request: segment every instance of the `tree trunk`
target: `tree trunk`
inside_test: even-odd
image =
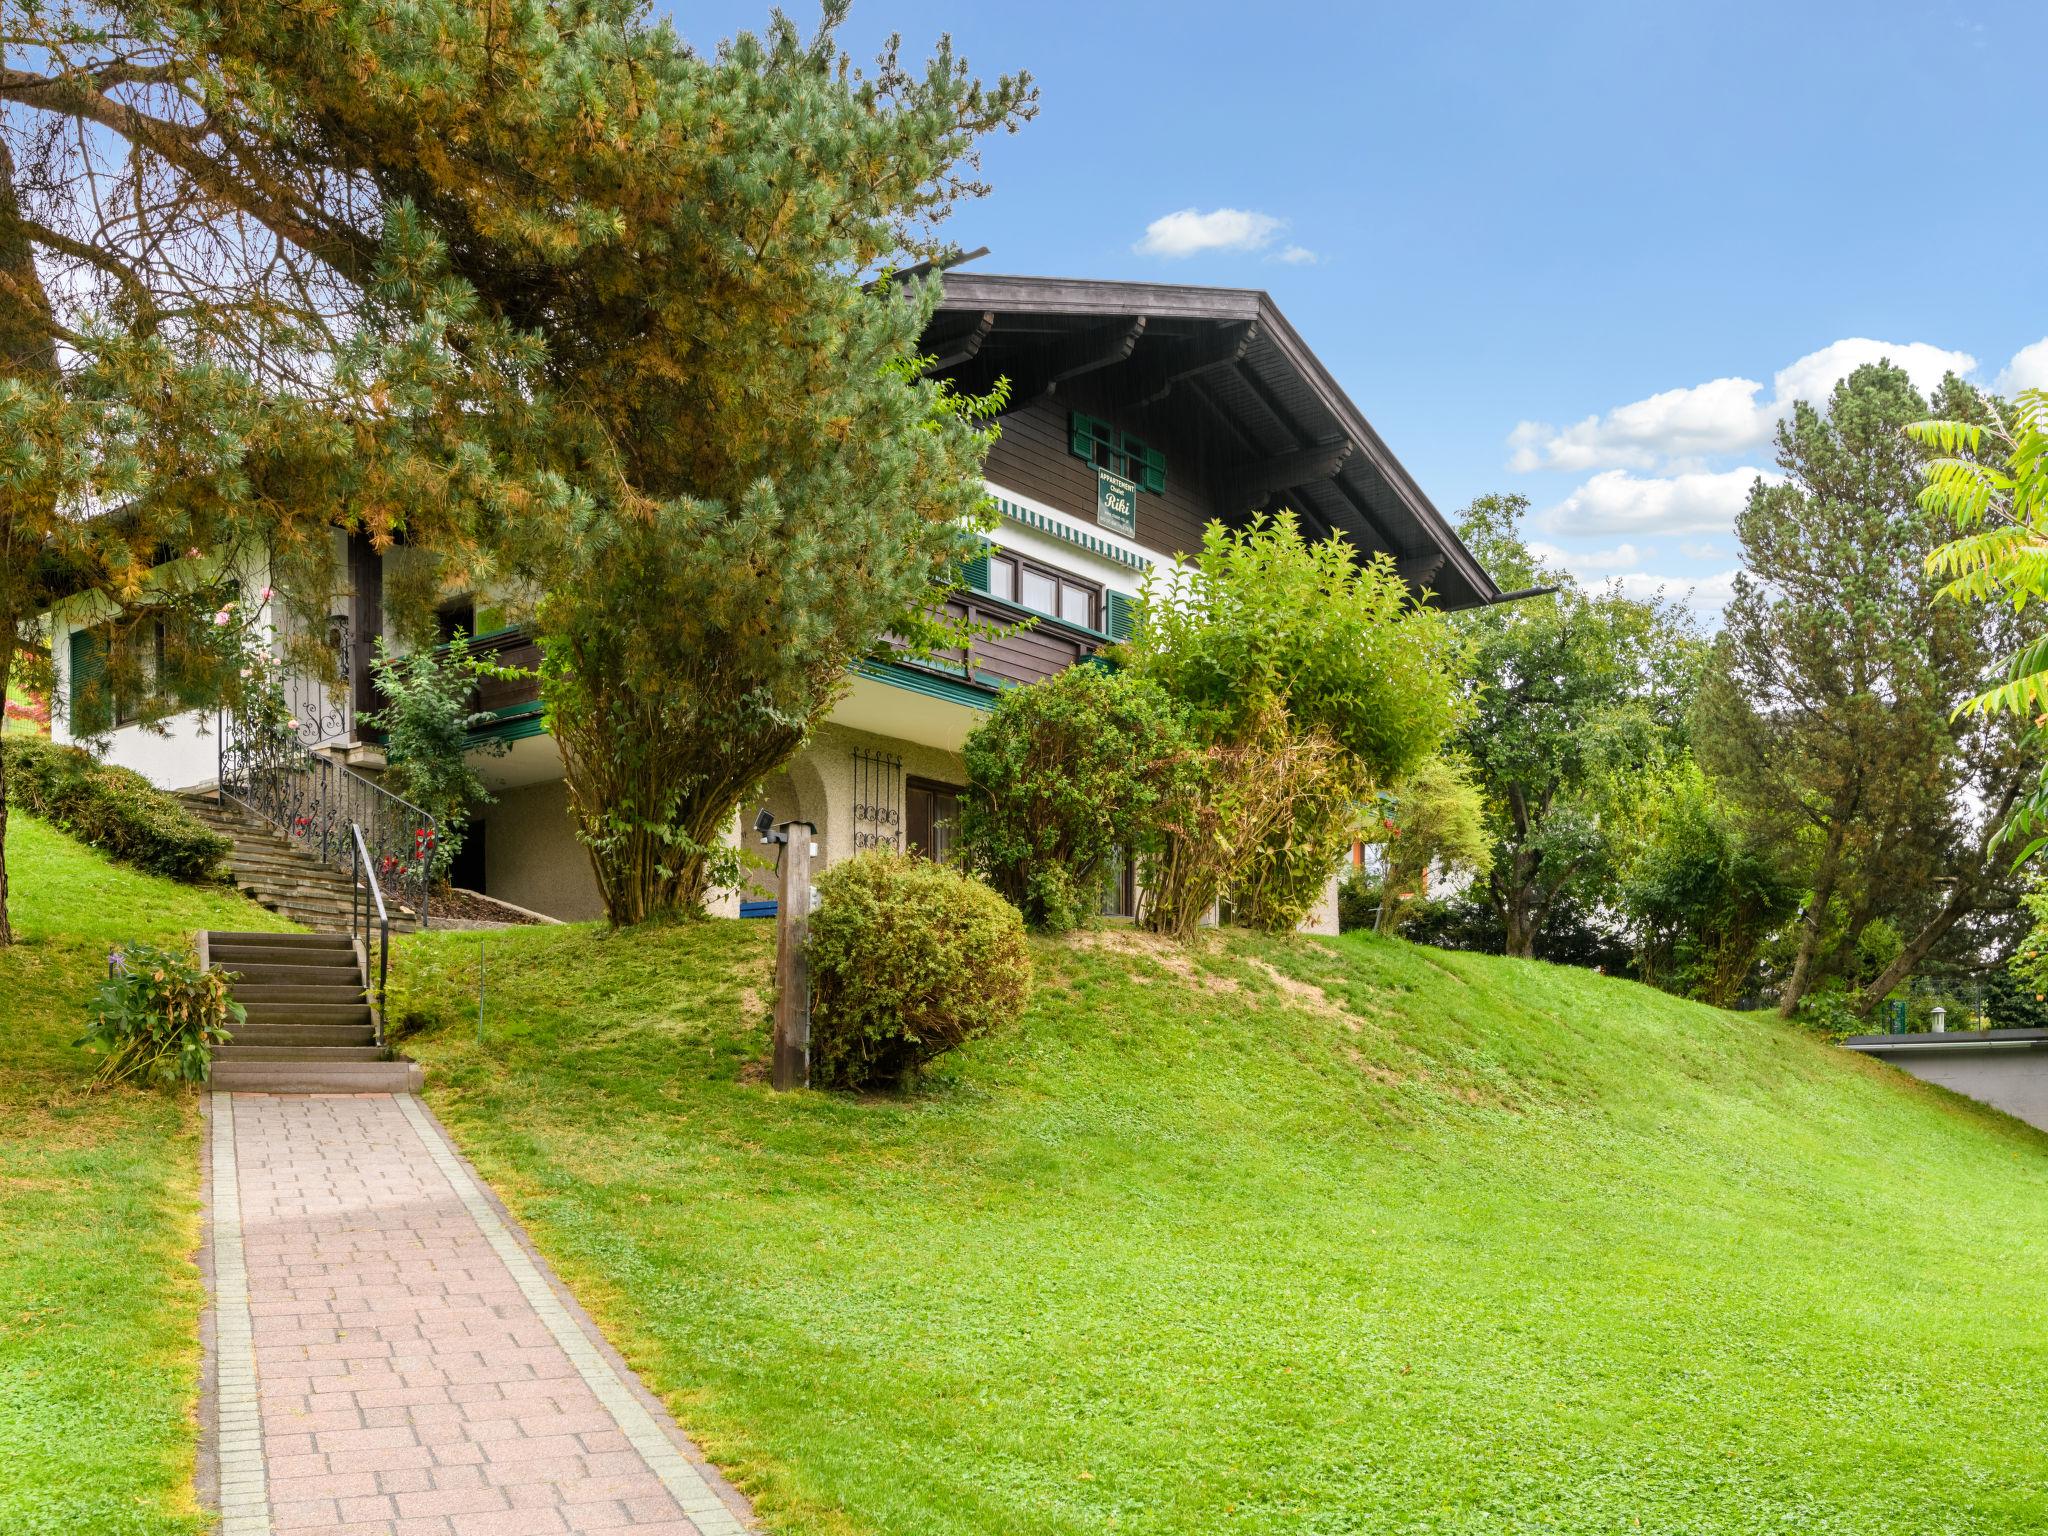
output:
[[[8,909],[8,881],[6,857],[6,842],[8,811],[8,777],[4,746],[0,746],[0,949],[12,946],[13,936]],[[17,623],[12,613],[0,614],[0,706],[4,706],[7,679],[10,675],[17,644]],[[5,734],[4,707],[0,707],[0,734]]]
[[[1812,965],[1839,876],[1847,829],[1845,820],[1838,816],[1832,822],[1803,925],[1800,944],[1792,973],[1781,991],[1778,1012],[1781,1018],[1792,1017],[1810,982]]]
[[[1975,882],[1959,881],[1944,904],[1914,936],[1879,976],[1851,1000],[1852,1011],[1859,1017],[1867,1017],[1881,999],[1915,970],[1928,953],[1973,906],[1976,894]]]
[[[1851,1001],[1855,1015],[1866,1018],[1880,1001],[1919,965],[1936,944],[1965,916],[1976,910],[1986,893],[1986,880],[1993,842],[2007,822],[2024,787],[2035,780],[2034,770],[2023,765],[2007,782],[1994,811],[1986,821],[1969,870],[1955,877],[1948,899],[1904,947],[1892,963]]]
[[[6,142],[0,139],[0,376],[24,380],[33,391],[61,387],[62,379],[56,353],[51,306],[35,262],[34,249],[22,227],[12,154]],[[39,486],[24,486],[0,496],[0,702],[4,700],[22,629],[37,613],[30,573],[40,528],[46,525],[54,498]],[[11,945],[13,938],[7,911],[8,890],[5,854],[7,804],[5,764],[0,762],[0,947]]]

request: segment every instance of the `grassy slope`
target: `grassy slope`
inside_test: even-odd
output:
[[[2048,1138],[1757,1017],[1722,1014],[1583,972],[1433,951],[1363,935],[1329,943],[1219,939],[1197,966],[1124,936],[1038,950],[1041,990],[1023,1026],[965,1052],[949,1078],[906,1100],[771,1095],[759,1082],[769,925],[723,924],[612,937],[573,927],[489,935],[485,1051],[476,1046],[477,935],[408,939],[401,968],[436,1106],[634,1360],[786,1532],[928,1533],[1751,1532],[2014,1532],[2048,1527],[2048,1456],[2036,1428],[2048,1367],[2031,1303],[2048,1285]]]
[[[0,953],[0,1530],[12,1536],[191,1532],[201,1528],[190,1492],[201,1286],[191,1256],[197,1244],[197,1106],[192,1093],[83,1093],[94,1060],[71,1047],[111,945],[138,940],[166,941],[203,927],[278,928],[280,920],[231,892],[190,888],[117,866],[33,819],[16,814],[9,822],[8,853],[18,945]]]

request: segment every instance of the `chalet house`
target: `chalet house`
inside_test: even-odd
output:
[[[849,688],[811,744],[764,788],[773,815],[815,823],[823,864],[878,846],[947,854],[964,785],[961,743],[1003,688],[1039,680],[1126,635],[1138,586],[1151,566],[1197,548],[1210,519],[1236,526],[1257,512],[1291,507],[1312,537],[1341,532],[1361,553],[1388,552],[1409,584],[1449,610],[1491,603],[1502,594],[1268,295],[1253,290],[953,273],[923,343],[936,371],[979,393],[1006,376],[1012,397],[984,474],[1001,522],[952,609],[1026,631],[923,662],[885,656],[856,663]],[[568,816],[563,770],[531,682],[484,682],[477,703],[491,718],[476,736],[505,746],[477,761],[496,798],[473,828],[454,883],[565,920],[601,916],[597,888]],[[369,660],[382,631],[382,556],[356,540],[329,632],[347,680],[339,690],[300,684],[295,704],[302,742],[334,782],[376,774],[382,750],[356,722],[375,705]],[[177,717],[167,736],[115,725],[107,755],[171,789],[221,783],[232,796],[245,771],[204,716]],[[537,662],[534,643],[492,616],[488,594],[451,594],[443,624],[475,634],[477,649],[509,664]],[[62,687],[92,656],[89,625],[57,616],[54,648]],[[764,912],[765,886],[727,901],[730,916]],[[1334,931],[1334,901],[1313,922]],[[735,821],[735,840],[757,809],[749,804]],[[1128,875],[1112,906],[1129,910]]]

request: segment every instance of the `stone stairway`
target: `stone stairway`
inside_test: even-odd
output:
[[[179,799],[195,817],[234,843],[229,860],[236,886],[268,909],[317,932],[340,935],[349,932],[352,890],[350,877],[296,843],[283,832],[207,788],[181,792]],[[410,914],[391,911],[393,932],[410,932],[415,926]]]
[[[215,1050],[208,1086],[214,1091],[285,1092],[416,1092],[422,1075],[418,1064],[395,1059],[378,1041],[378,1028],[367,987],[363,954],[345,933],[290,934],[211,931],[201,937],[208,967],[234,973],[229,994],[247,1010],[246,1022],[232,1030],[231,1042]]]

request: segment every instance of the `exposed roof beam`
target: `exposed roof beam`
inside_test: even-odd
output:
[[[1052,396],[1063,382],[1126,362],[1146,331],[1148,316],[1125,317],[1075,333],[1045,349],[1034,367],[1028,364],[1018,367],[1018,381],[1003,415]]]
[[[1341,438],[1333,442],[1323,443],[1276,456],[1251,465],[1232,480],[1226,494],[1227,505],[1258,506],[1274,491],[1296,487],[1308,482],[1328,480],[1337,474],[1356,446],[1347,438]]]
[[[1399,557],[1394,561],[1397,574],[1412,587],[1422,588],[1435,578],[1445,564],[1446,556],[1442,550],[1433,550],[1423,554]]]
[[[1224,430],[1240,447],[1252,452],[1258,451],[1237,421],[1210,395],[1197,376],[1184,381],[1189,385],[1188,395],[1204,407],[1210,418]]]
[[[926,370],[927,374],[939,373],[962,365],[975,357],[994,328],[996,319],[995,311],[983,311],[976,326],[965,334],[945,342],[947,350],[937,355]]]
[[[1134,408],[1142,409],[1165,399],[1176,385],[1216,370],[1233,367],[1243,359],[1258,333],[1255,321],[1218,329],[1214,339],[1198,349],[1190,349],[1157,370],[1141,375],[1132,385]]]
[[[1146,331],[1148,316],[1139,315],[1127,321],[1093,329],[1083,333],[1071,348],[1063,348],[1056,352],[1044,393],[1053,393],[1061,383],[1127,361]]]

